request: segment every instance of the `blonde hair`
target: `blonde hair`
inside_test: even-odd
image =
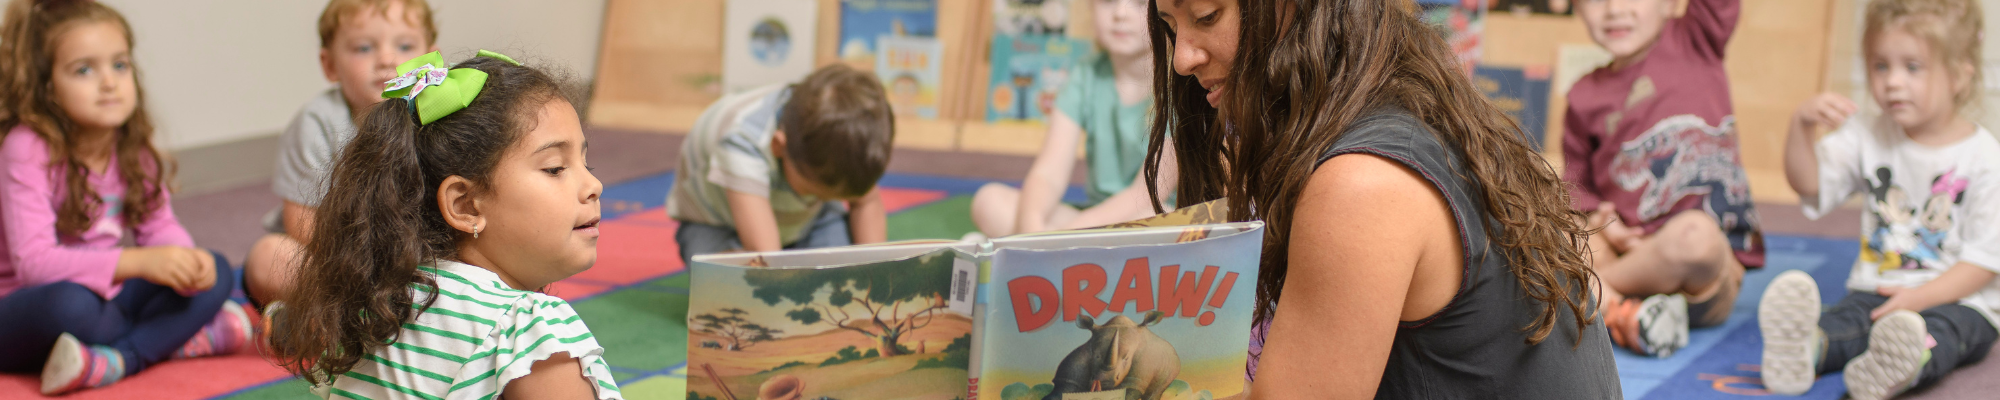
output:
[[[1966,88],[1953,94],[1954,105],[1964,108],[1979,100],[1984,72],[1979,67],[1982,61],[1983,14],[1978,3],[1972,0],[1874,0],[1868,4],[1863,39],[1864,51],[1873,51],[1873,39],[1888,29],[1897,29],[1915,36],[1927,43],[1942,61],[1947,73],[1957,77],[1959,65],[1973,65],[1970,76],[1964,76],[1968,84]]]
[[[372,9],[384,18],[393,18],[388,13],[390,4],[399,3],[405,6],[411,18],[421,26],[425,34],[425,45],[431,45],[436,43],[437,33],[432,11],[425,0],[330,0],[318,19],[318,30],[322,48],[330,48],[337,30],[348,16]]]

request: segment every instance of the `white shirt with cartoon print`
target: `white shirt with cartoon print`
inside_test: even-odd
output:
[[[1807,218],[1818,219],[1856,194],[1863,198],[1861,251],[1846,285],[1852,290],[1874,292],[1879,285],[1915,287],[1933,280],[1960,261],[2000,273],[2000,142],[1982,126],[1970,137],[1946,146],[1928,146],[1909,139],[1891,119],[1858,115],[1816,144],[1820,179],[1818,198],[1801,199]],[[2000,326],[1995,312],[2000,310],[2000,278],[1985,288],[1960,300]]]

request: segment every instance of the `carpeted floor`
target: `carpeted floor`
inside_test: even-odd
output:
[[[592,129],[591,162],[607,185],[599,263],[592,270],[555,285],[552,293],[571,300],[608,350],[606,358],[628,399],[680,399],[685,390],[685,313],[688,281],[671,238],[675,224],[659,210],[669,185],[679,143],[677,136]],[[1788,269],[1804,269],[1820,280],[1828,302],[1836,300],[1857,247],[1850,234],[1858,229],[1858,214],[1850,210],[1816,222],[1800,219],[1796,206],[1759,205],[1770,240],[1770,267],[1748,274],[1734,317],[1724,326],[1694,331],[1690,347],[1668,360],[1642,358],[1620,351],[1618,358],[1621,380],[1629,399],[1719,398],[1763,395],[1755,370],[1760,340],[1754,323],[1756,296],[1776,273]],[[1025,175],[1027,158],[953,153],[898,151],[882,186],[891,207],[890,239],[955,238],[974,229],[968,216],[971,193],[987,180],[1010,181]],[[311,399],[302,381],[288,378],[283,371],[251,353],[167,363],[108,388],[74,395],[70,398],[257,399]],[[177,212],[199,242],[239,260],[259,234],[257,220],[278,203],[266,183],[177,198]],[[2000,387],[2000,363],[1988,362],[1960,370],[1938,386],[1909,398],[1990,398]],[[33,398],[34,378],[29,376],[0,375],[0,398]],[[1842,390],[1838,376],[1824,377],[1806,398],[1837,398]],[[1067,197],[1081,197],[1074,189]]]

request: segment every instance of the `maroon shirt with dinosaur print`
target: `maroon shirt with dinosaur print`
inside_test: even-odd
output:
[[[1601,202],[1611,202],[1622,220],[1650,234],[1661,228],[1670,217],[1687,210],[1699,210],[1716,218],[1742,265],[1758,268],[1764,264],[1764,243],[1739,154],[1736,126],[1724,64],[1724,51],[1738,20],[1739,0],[1692,0],[1684,16],[1667,21],[1657,41],[1642,60],[1622,68],[1603,67],[1582,77],[1570,90],[1564,124],[1565,179],[1573,184],[1574,207],[1585,212],[1595,211]]]

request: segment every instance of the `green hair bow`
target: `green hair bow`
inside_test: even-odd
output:
[[[403,63],[397,69],[399,76],[386,82],[383,98],[402,98],[408,101],[419,117],[420,124],[429,124],[466,107],[477,97],[488,77],[487,73],[475,69],[446,67],[439,52],[430,52]],[[478,56],[501,60],[517,65],[521,64],[507,56],[485,50],[478,50]]]

